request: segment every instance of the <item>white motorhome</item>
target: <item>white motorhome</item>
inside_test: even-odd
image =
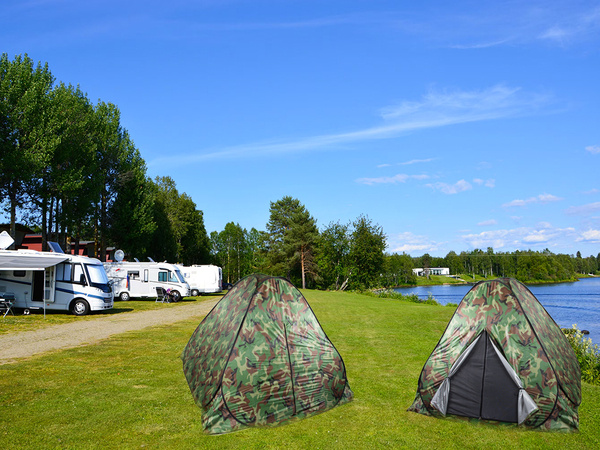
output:
[[[102,263],[97,259],[61,253],[45,252],[30,250],[0,250],[0,295],[14,297],[13,308],[23,309],[26,314],[32,309],[59,310],[69,311],[75,315],[81,316],[93,311],[107,310],[113,308],[113,295]]]
[[[190,286],[192,296],[197,296],[203,293],[214,293],[222,291],[222,268],[214,265],[193,265],[191,266],[180,266],[181,272]]]
[[[157,298],[156,288],[161,287],[169,291],[172,301],[178,301],[182,298],[190,295],[190,288],[180,271],[175,265],[167,263],[147,262],[139,262],[117,261],[118,262],[104,263],[107,275],[112,285],[115,297],[119,297],[123,301],[127,301],[131,298]]]

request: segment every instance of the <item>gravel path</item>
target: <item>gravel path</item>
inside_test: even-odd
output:
[[[206,315],[221,298],[212,300],[192,303],[188,305],[179,305],[175,307],[100,317],[96,319],[81,321],[75,321],[71,323],[52,326],[37,330],[0,335],[0,365],[14,362],[41,353],[84,345],[89,345],[108,338],[113,335],[154,326],[168,324]]]

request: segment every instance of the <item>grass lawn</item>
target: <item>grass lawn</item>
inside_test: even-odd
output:
[[[565,449],[600,448],[600,387],[583,384],[583,403],[580,408],[580,432],[569,434],[528,431],[511,426],[476,424],[456,419],[436,419],[405,411],[414,399],[417,379],[423,364],[436,344],[453,312],[452,308],[373,298],[357,294],[305,291],[306,296],[327,334],[344,358],[351,387],[355,395],[354,401],[319,415],[278,427],[266,429],[251,429],[223,436],[206,436],[202,431],[199,408],[195,405],[182,372],[179,355],[197,324],[197,320],[118,335],[99,344],[56,352],[15,364],[0,366],[0,408],[4,424],[0,431],[0,448],[58,448],[75,449],[98,448],[232,448],[271,449],[438,448],[556,448]]]

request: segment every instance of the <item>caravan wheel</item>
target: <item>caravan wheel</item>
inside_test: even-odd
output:
[[[128,292],[124,291],[120,293],[119,297],[121,301],[128,301],[130,300],[130,296]]]
[[[71,307],[71,311],[74,315],[78,316],[82,316],[86,315],[89,311],[89,305],[86,301],[82,299],[78,299],[73,302]]]

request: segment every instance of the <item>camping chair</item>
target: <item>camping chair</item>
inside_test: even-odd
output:
[[[170,301],[170,297],[167,291],[162,287],[156,287],[156,292],[157,296],[156,298],[156,302],[167,303],[171,302]]]
[[[3,314],[3,318],[7,316],[6,315],[10,312],[14,317],[14,313],[12,310],[13,303],[14,299],[14,295],[12,294],[6,293],[4,294],[0,294],[0,314],[4,313]]]

